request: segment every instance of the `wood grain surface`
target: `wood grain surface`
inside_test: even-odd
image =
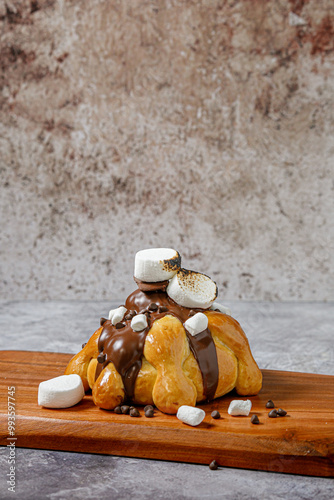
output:
[[[16,446],[22,447],[107,454],[208,464],[215,459],[220,466],[225,466],[319,476],[334,476],[334,377],[330,376],[267,370],[263,370],[264,382],[260,395],[250,398],[253,405],[250,417],[231,417],[226,412],[231,400],[239,397],[234,392],[209,404],[200,405],[207,412],[204,421],[197,427],[193,428],[181,423],[175,416],[167,415],[157,411],[152,419],[145,418],[143,410],[139,408],[141,416],[136,418],[98,409],[89,394],[76,406],[68,409],[54,410],[39,407],[37,403],[38,386],[41,381],[61,375],[72,355],[68,354],[16,351],[0,351],[0,374],[1,394],[0,399],[1,445],[7,445],[7,387],[15,385],[16,389]],[[270,420],[265,403],[271,398],[277,406],[287,410],[288,416]],[[249,418],[255,413],[260,417],[260,425],[252,425]],[[213,409],[219,410],[222,418],[216,421],[210,416]]]

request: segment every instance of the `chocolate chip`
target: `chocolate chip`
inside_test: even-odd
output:
[[[269,408],[274,408],[275,406],[272,400],[268,400],[267,404],[266,402],[266,407]]]
[[[255,413],[254,415],[252,415],[251,419],[251,423],[254,424],[259,424],[260,422],[258,417]]]
[[[131,408],[127,405],[123,405],[122,407],[121,405],[121,410],[122,414],[128,414],[130,409]]]
[[[154,412],[154,409],[152,405],[146,405],[144,408],[144,412],[146,412],[148,410],[153,410]]]
[[[105,359],[106,359],[106,355],[104,353],[100,353],[97,357],[97,361],[100,363],[104,363]]]
[[[216,461],[214,459],[210,464],[209,466],[210,470],[216,470],[218,469],[218,465]]]
[[[150,311],[157,311],[158,309],[158,305],[155,303],[151,303],[148,308]]]
[[[154,416],[154,412],[153,409],[149,409],[145,411],[145,417],[150,418],[152,418]]]
[[[216,410],[211,413],[211,417],[215,419],[219,419],[220,418],[220,414],[219,411]]]
[[[197,312],[193,310],[190,310],[189,315],[188,313],[188,317],[190,317],[196,314]]]
[[[268,413],[269,418],[277,418],[277,411],[274,409],[272,410]]]
[[[100,326],[104,326],[102,325],[108,320],[105,318],[101,317],[100,320]]]
[[[114,408],[114,412],[117,414],[121,414],[122,413],[121,406],[117,406]]]
[[[126,314],[125,318],[126,320],[130,320],[137,314],[135,310],[131,310]]]
[[[140,415],[140,414],[137,408],[132,408],[130,411],[130,416],[133,417],[139,417]]]
[[[284,417],[287,413],[284,409],[280,408],[277,410],[277,414],[280,416]]]
[[[161,313],[166,312],[168,311],[168,307],[164,306],[160,306],[159,308],[159,312]]]
[[[115,328],[117,329],[121,329],[125,327],[125,324],[122,322],[118,322],[117,324],[116,322]]]
[[[86,343],[83,343],[82,345],[82,349],[87,345],[87,341]]]

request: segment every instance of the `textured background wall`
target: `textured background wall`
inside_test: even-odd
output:
[[[1,298],[116,298],[133,289],[132,278],[134,252],[148,246],[173,246],[181,252],[184,266],[210,274],[219,284],[220,298],[270,299],[274,300],[311,299],[328,300],[334,298],[333,273],[334,67],[334,8],[332,0],[212,1],[110,1],[0,0],[1,36],[0,146],[1,186]]]

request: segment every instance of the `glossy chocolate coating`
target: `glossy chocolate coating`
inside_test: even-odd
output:
[[[134,277],[134,281],[136,282],[138,287],[141,291],[148,292],[159,290],[163,290],[162,291],[166,290],[167,286],[168,286],[169,280],[162,281],[158,282],[146,282],[139,280],[138,279]]]
[[[98,341],[99,352],[106,355],[105,362],[97,364],[96,379],[103,369],[109,362],[113,362],[116,369],[122,378],[127,398],[133,398],[136,379],[141,367],[141,362],[146,337],[153,322],[169,314],[175,316],[183,323],[188,319],[190,311],[203,312],[205,309],[192,309],[180,306],[171,299],[166,292],[160,290],[148,291],[142,291],[138,289],[129,295],[125,303],[126,311],[125,318],[130,311],[136,311],[137,314],[146,313],[148,325],[145,330],[138,332],[133,331],[131,327],[131,320],[123,318],[124,328],[118,329],[108,320],[103,323],[103,329]],[[204,394],[208,400],[213,400],[217,386],[219,373],[216,350],[210,331],[207,329],[194,337],[186,331],[189,345],[202,373]],[[152,303],[158,306],[157,310],[152,311]]]

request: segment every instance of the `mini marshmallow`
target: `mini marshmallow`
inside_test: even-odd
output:
[[[207,276],[201,273],[184,269],[180,269],[174,277],[170,281],[166,291],[170,298],[183,307],[208,309],[212,304],[216,298],[218,292],[216,283]]]
[[[134,331],[141,331],[148,327],[147,318],[145,314],[138,314],[132,318],[131,322],[131,326]]]
[[[168,248],[150,248],[137,252],[135,258],[135,262],[134,277],[139,280],[146,282],[157,282],[171,279],[180,268],[181,262],[181,258],[179,254],[176,250]]]
[[[78,374],[71,374],[69,375],[63,375],[40,383],[38,391],[38,405],[50,408],[67,408],[75,405],[81,401],[85,394],[83,384],[81,378]]]
[[[199,408],[185,405],[181,406],[180,406],[178,410],[176,415],[178,419],[182,421],[184,423],[192,426],[196,426],[200,424],[203,420],[205,417],[205,411]]]
[[[109,320],[111,320],[112,324],[115,325],[119,322],[122,321],[127,310],[124,306],[121,306],[116,309],[113,309],[109,311]]]
[[[233,416],[248,416],[250,412],[252,405],[251,401],[249,400],[232,400],[230,404],[228,410],[228,414],[232,415]]]
[[[208,326],[208,319],[206,315],[202,313],[196,313],[196,314],[189,318],[184,324],[185,329],[193,336],[194,336],[204,331]]]
[[[230,316],[231,316],[231,310],[227,307],[217,302],[213,302],[213,303],[210,309],[214,310],[218,309],[221,312]]]
[[[111,321],[114,314],[117,309],[112,309],[109,311],[108,317],[109,321],[110,319]]]

